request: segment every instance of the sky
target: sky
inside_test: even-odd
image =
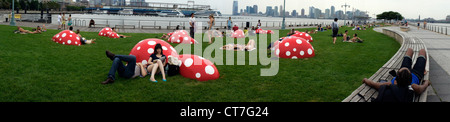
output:
[[[321,9],[323,13],[328,7],[335,6],[336,10],[345,10],[340,6],[346,3],[351,6],[346,11],[350,11],[354,8],[363,11],[368,11],[369,16],[374,17],[374,14],[380,14],[386,11],[396,11],[402,14],[405,18],[412,19],[417,19],[421,14],[421,19],[430,17],[438,20],[445,19],[447,15],[450,15],[450,0],[286,0],[286,9],[290,12],[295,9],[300,13],[301,9],[304,8],[305,10],[305,14],[309,14],[309,7],[312,6]],[[211,5],[211,8],[221,11],[222,14],[231,14],[232,10],[233,0],[145,0],[148,2],[154,2],[177,3],[187,3],[187,1],[193,1],[197,4],[206,5]],[[258,11],[265,13],[266,6],[279,6],[283,4],[283,0],[237,0],[239,4],[239,10],[244,8],[248,6],[258,5]]]

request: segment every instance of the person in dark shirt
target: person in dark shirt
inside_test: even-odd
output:
[[[167,81],[165,75],[164,67],[166,63],[165,60],[166,60],[166,56],[163,54],[163,50],[161,44],[157,43],[159,44],[156,44],[154,50],[155,52],[152,54],[148,60],[148,64],[146,64],[147,66],[147,71],[151,72],[151,76],[149,80],[156,83],[157,82],[158,82],[154,77],[157,72],[161,72],[163,78],[162,79],[163,81]]]

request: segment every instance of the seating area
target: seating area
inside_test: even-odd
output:
[[[385,80],[390,81],[394,78],[388,73],[392,70],[396,70],[400,69],[401,64],[406,52],[408,48],[412,48],[414,50],[414,54],[412,58],[413,60],[413,64],[415,64],[420,49],[425,49],[427,53],[427,59],[429,59],[428,51],[425,45],[422,40],[415,37],[411,37],[403,32],[397,30],[387,29],[383,29],[383,33],[387,35],[396,39],[401,45],[401,47],[393,57],[387,62],[373,75],[368,79],[378,83],[381,80]],[[345,99],[341,102],[371,102],[372,99],[377,98],[378,94],[377,90],[365,84],[363,84],[355,90]],[[415,95],[414,102],[426,102],[427,98],[427,89],[425,92],[419,95]],[[429,71],[429,60],[427,60],[425,71]],[[423,80],[429,80],[429,72],[425,75]],[[423,83],[423,81],[420,82]]]

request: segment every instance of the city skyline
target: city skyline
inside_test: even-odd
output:
[[[445,20],[447,15],[450,15],[450,9],[447,9],[450,4],[450,0],[434,0],[430,2],[429,1],[415,0],[394,0],[396,1],[388,0],[379,0],[375,1],[371,0],[319,0],[321,1],[313,0],[286,0],[286,10],[290,12],[294,10],[300,11],[303,7],[305,10],[305,14],[309,14],[309,7],[312,6],[321,10],[329,9],[331,6],[335,6],[335,11],[341,10],[344,11],[344,8],[340,6],[346,3],[350,5],[350,9],[347,7],[347,11],[352,10],[352,8],[356,8],[366,12],[367,10],[370,17],[374,17],[373,13],[374,14],[380,14],[386,11],[395,11],[401,13],[405,18],[412,19],[417,19],[421,14],[421,18],[426,18],[431,17],[440,20]],[[187,1],[195,1],[195,4],[210,5],[212,9],[220,10],[223,14],[232,15],[232,8],[234,0],[169,0],[171,1],[163,0],[145,0],[148,2],[154,2],[177,3],[187,3]],[[239,4],[238,11],[248,6],[258,5],[259,7],[258,12],[265,12],[266,6],[278,6],[282,5],[283,0],[238,0]]]
[[[304,8],[306,14],[310,13],[308,8],[311,6],[318,8],[324,12],[326,9],[330,9],[331,6],[336,6],[334,12],[332,8],[330,13],[334,13],[338,10],[344,11],[344,8],[340,5],[344,5],[346,3],[350,5],[350,8],[347,8],[347,11],[352,10],[352,8],[360,9],[362,11],[367,11],[370,17],[375,17],[375,15],[380,14],[387,11],[395,11],[401,13],[405,18],[410,19],[415,19],[419,18],[419,14],[423,18],[433,18],[439,20],[445,20],[448,14],[450,16],[450,9],[446,9],[449,4],[450,6],[450,0],[440,0],[426,1],[426,2],[419,0],[394,0],[396,1],[388,0],[380,0],[376,1],[368,0],[322,0],[319,2],[315,0],[286,0],[286,11],[291,12],[294,10],[299,11]],[[185,4],[189,1],[194,1],[195,4],[210,5],[212,9],[218,10],[222,13],[226,15],[232,15],[233,9],[233,0],[169,0],[171,1],[163,0],[144,0],[147,2],[153,2],[176,3]],[[239,3],[238,7],[238,12],[240,12],[239,10],[244,9],[248,6],[258,5],[259,8],[257,13],[262,12],[264,13],[267,6],[280,6],[283,0],[237,0]],[[279,8],[279,12],[281,12],[281,8]],[[131,0],[125,0],[128,2]]]

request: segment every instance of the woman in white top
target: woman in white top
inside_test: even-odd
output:
[[[212,29],[215,23],[215,20],[213,15],[212,13],[209,17],[210,20],[208,22],[209,26],[208,27],[208,35],[209,39],[208,37],[209,41],[209,44],[213,43],[212,42],[212,35],[213,29]]]

